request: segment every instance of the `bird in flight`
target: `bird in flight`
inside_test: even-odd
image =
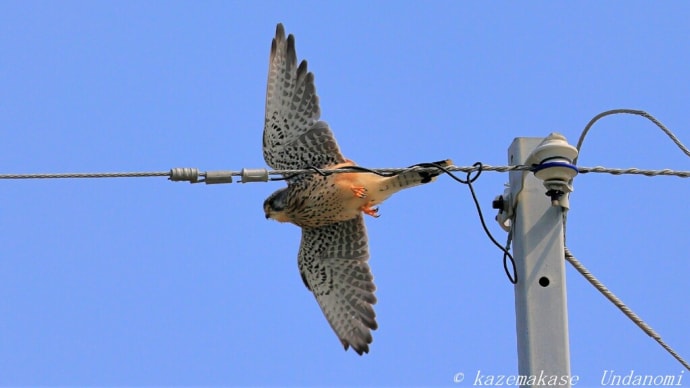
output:
[[[368,263],[369,255],[368,242],[363,213],[378,218],[377,205],[402,189],[430,182],[440,173],[414,169],[392,176],[385,177],[366,172],[339,173],[325,176],[312,173],[286,175],[287,187],[277,190],[266,199],[263,205],[266,217],[282,222],[290,222],[302,228],[302,236],[298,256],[298,268],[304,284],[314,295],[325,316],[346,350],[350,347],[360,355],[368,353],[372,338],[371,330],[378,329],[373,306],[376,302],[373,276]],[[328,124],[320,119],[319,99],[316,93],[313,73],[308,71],[306,59],[298,64],[293,34],[286,37],[283,25],[278,24],[271,44],[263,137],[263,155],[267,164],[277,170],[307,169],[312,167],[327,169],[355,166],[354,162],[344,157]],[[453,163],[449,160],[436,163],[444,167]]]

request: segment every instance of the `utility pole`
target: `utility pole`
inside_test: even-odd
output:
[[[561,135],[551,134],[546,139],[534,138],[515,138],[509,149],[509,165],[537,165],[534,171],[511,171],[509,178],[509,187],[503,195],[503,207],[497,219],[504,226],[509,225],[513,235],[513,250],[518,281],[515,287],[515,300],[518,355],[518,370],[521,386],[570,386],[578,381],[571,379],[570,368],[564,251],[564,216],[569,207],[568,194],[572,190],[570,183],[578,171],[572,164],[578,150],[568,144]]]

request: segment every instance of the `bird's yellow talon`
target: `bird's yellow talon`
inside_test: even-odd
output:
[[[368,215],[373,216],[371,217],[377,218],[381,216],[378,213],[378,207],[372,207],[368,205],[364,205],[366,206],[362,206],[361,211]]]
[[[361,198],[366,198],[367,196],[367,190],[365,187],[359,186],[352,186],[351,189],[356,197]]]

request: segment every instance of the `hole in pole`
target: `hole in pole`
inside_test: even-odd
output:
[[[547,287],[550,283],[550,281],[548,277],[542,276],[538,281],[539,285],[543,287]]]

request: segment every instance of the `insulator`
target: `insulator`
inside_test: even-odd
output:
[[[552,133],[547,137],[532,151],[526,162],[534,166],[532,170],[537,178],[542,180],[547,190],[546,194],[550,197],[553,205],[565,208],[569,208],[568,194],[574,190],[570,183],[578,173],[578,168],[571,162],[577,158],[578,150],[567,142],[566,138],[562,135],[557,133]]]

